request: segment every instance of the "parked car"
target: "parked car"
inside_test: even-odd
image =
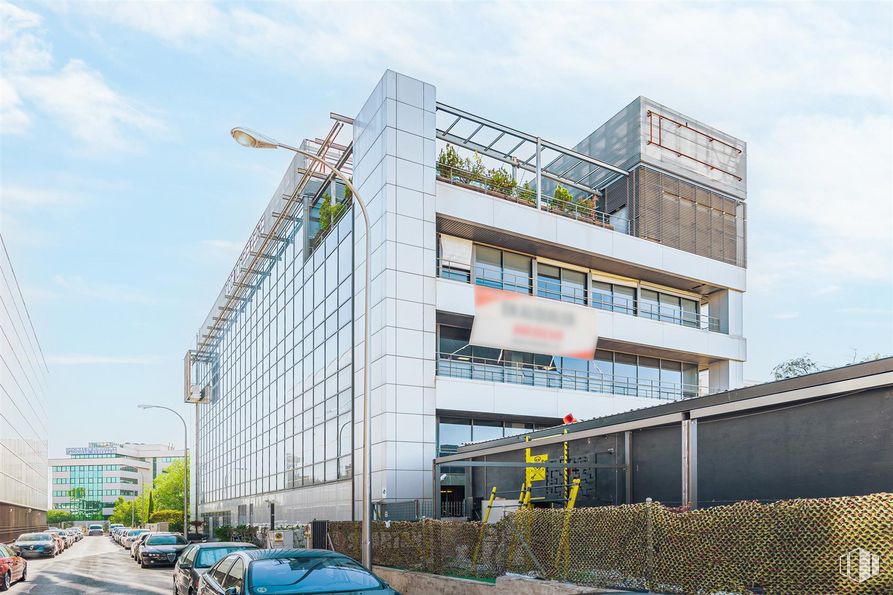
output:
[[[101,536],[104,534],[104,530],[102,524],[92,524],[88,526],[87,536],[94,536],[98,535]]]
[[[176,533],[154,533],[145,539],[140,548],[139,555],[139,562],[143,568],[161,565],[174,566],[180,554],[189,544],[183,535]]]
[[[327,550],[249,549],[230,554],[216,563],[201,577],[198,595],[221,595],[237,593],[241,595],[258,595],[269,593],[279,595],[292,595],[306,593],[320,593],[355,592],[400,595],[383,581],[348,556]]]
[[[78,542],[82,537],[78,531],[75,528],[65,529],[66,534],[70,537],[72,544]]]
[[[73,543],[73,539],[65,530],[58,528],[54,527],[50,527],[46,530],[56,534],[64,541],[65,549],[69,548]]]
[[[46,532],[28,533],[20,535],[13,545],[19,549],[21,557],[55,557],[60,550],[57,542],[57,538],[50,533]]]
[[[148,532],[139,535],[133,542],[130,548],[131,556],[135,561],[139,562],[139,551],[141,544],[154,532]]]
[[[116,542],[120,545],[122,545],[122,540],[132,528],[130,527],[122,527],[117,529],[114,538]]]
[[[27,577],[27,562],[18,554],[17,549],[12,546],[4,545],[0,544],[0,591],[4,591],[8,590],[13,582],[18,581],[25,581]]]
[[[72,528],[75,533],[76,537],[76,541],[81,541],[84,537],[84,531],[82,527],[74,527]]]
[[[150,531],[147,529],[131,529],[124,534],[120,541],[121,544],[124,548],[129,549],[133,543],[134,540],[138,538],[142,534]]]
[[[199,582],[202,575],[219,560],[234,552],[257,547],[252,544],[237,542],[213,542],[211,543],[193,543],[183,550],[175,565],[173,575],[174,595],[195,595],[199,586]]]
[[[122,525],[124,524],[116,523],[111,523],[109,526],[108,531],[109,537],[114,540],[114,537],[116,530],[124,526]]]
[[[67,548],[67,541],[62,535],[58,529],[47,529],[46,532],[54,536],[57,544],[57,553],[63,553]]]

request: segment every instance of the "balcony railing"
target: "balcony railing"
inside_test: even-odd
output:
[[[436,271],[439,277],[503,290],[532,295],[535,286],[536,296],[581,305],[590,305],[595,308],[712,332],[721,332],[720,319],[698,312],[685,311],[679,308],[649,301],[614,295],[610,296],[541,276],[536,278],[524,273],[484,266],[477,263],[473,265],[474,275],[464,268],[468,265],[457,265],[439,258]]]
[[[436,373],[441,376],[542,387],[566,389],[599,393],[641,397],[671,401],[708,394],[708,388],[700,385],[630,377],[612,374],[593,373],[538,364],[515,362],[448,353],[439,353]]]
[[[504,170],[474,170],[437,163],[437,180],[479,192],[498,198],[534,208],[537,206],[537,192],[527,184],[519,186],[511,176],[503,175]],[[595,196],[582,196],[569,199],[543,194],[541,200],[541,210],[627,234],[629,233],[629,221],[619,217],[612,217],[609,213],[595,209]]]

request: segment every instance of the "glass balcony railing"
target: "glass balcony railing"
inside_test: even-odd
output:
[[[530,363],[524,363],[440,352],[437,363],[437,374],[441,376],[542,387],[566,389],[599,393],[648,398],[671,401],[709,394],[706,386],[663,381],[654,379],[634,378],[612,374],[603,374]]]
[[[696,311],[686,310],[676,306],[671,306],[650,300],[637,299],[625,296],[604,294],[588,290],[581,285],[568,283],[561,280],[540,276],[535,279],[528,274],[477,264],[473,265],[473,273],[464,266],[456,266],[442,259],[438,259],[437,272],[439,277],[502,290],[534,295],[532,288],[536,288],[536,296],[581,305],[588,305],[603,310],[620,313],[712,332],[721,332],[720,319]]]

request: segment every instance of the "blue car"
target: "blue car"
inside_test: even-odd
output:
[[[386,583],[348,556],[327,550],[262,549],[254,550],[250,549],[235,552],[221,559],[201,577],[198,595],[292,595],[314,593],[357,593],[381,595],[400,595]]]
[[[27,533],[19,536],[13,545],[20,553],[20,557],[55,557],[58,552],[58,545],[53,535],[49,533]]]

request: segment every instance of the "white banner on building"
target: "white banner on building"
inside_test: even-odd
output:
[[[470,340],[471,344],[495,348],[587,359],[593,359],[597,341],[597,311],[593,308],[480,286],[475,286],[475,313]]]

